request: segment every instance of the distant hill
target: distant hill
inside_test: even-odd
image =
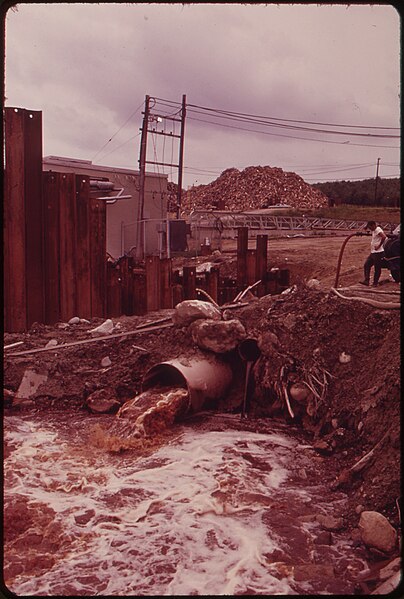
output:
[[[356,181],[345,181],[329,182],[313,184],[313,188],[321,192],[328,197],[331,205],[349,204],[358,205],[400,207],[400,178],[388,179],[378,178],[377,190],[377,197],[375,197],[375,191],[376,187],[375,178]]]

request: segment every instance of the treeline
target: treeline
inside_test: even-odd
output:
[[[313,187],[323,192],[329,198],[329,202],[331,206],[346,204],[376,206],[383,206],[400,207],[400,178],[384,179],[379,177],[377,183],[376,189],[376,178],[354,181],[341,181],[320,183],[312,184]]]

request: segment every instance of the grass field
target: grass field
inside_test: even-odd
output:
[[[352,220],[374,220],[377,222],[383,222],[400,223],[400,209],[391,207],[382,207],[360,206],[346,204],[341,205],[330,208],[328,207],[315,210],[308,212],[306,210],[305,214],[311,214],[309,215],[324,218],[330,218]]]

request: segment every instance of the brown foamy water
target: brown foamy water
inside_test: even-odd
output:
[[[287,427],[276,424],[266,434],[234,429],[239,416],[223,415],[221,430],[181,425],[155,437],[133,438],[134,446],[121,453],[113,453],[102,446],[103,431],[110,430],[113,416],[64,415],[60,413],[44,415],[11,415],[4,418],[6,453],[4,466],[5,486],[5,580],[9,589],[18,595],[77,596],[292,594],[312,593],[353,594],[354,588],[351,577],[365,566],[361,553],[343,533],[333,533],[332,545],[320,545],[313,542],[321,530],[315,519],[317,513],[333,514],[343,511],[346,499],[340,491],[332,495],[315,479],[298,477],[302,468],[315,472],[310,451]],[[301,564],[324,565],[324,576],[301,576]],[[217,423],[221,415],[211,416]]]

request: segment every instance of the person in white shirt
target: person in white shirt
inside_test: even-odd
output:
[[[382,268],[382,261],[384,257],[384,249],[383,244],[387,237],[382,228],[377,225],[375,221],[369,221],[366,226],[366,229],[372,231],[371,244],[371,250],[369,255],[364,264],[364,280],[359,283],[368,286],[370,283],[370,276],[372,265],[374,268],[373,286],[378,286]]]

